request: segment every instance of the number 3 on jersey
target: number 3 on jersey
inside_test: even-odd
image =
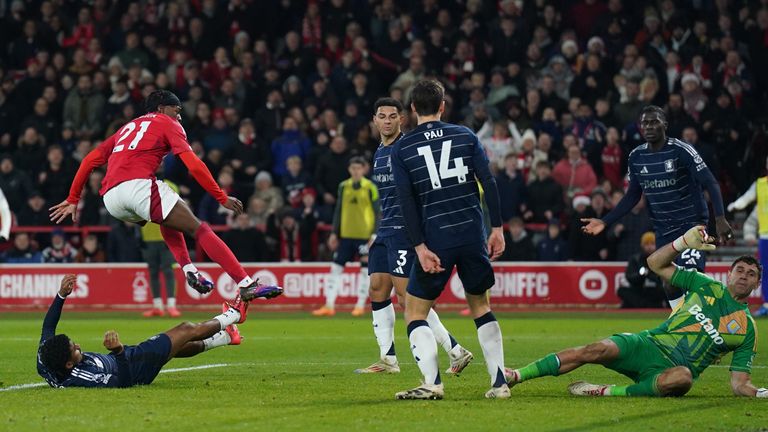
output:
[[[113,153],[119,152],[123,150],[125,145],[120,143],[133,133],[136,128],[136,122],[129,122],[118,132],[120,136],[113,149]],[[152,121],[144,121],[139,124],[139,128],[134,137],[130,142],[128,146],[128,150],[134,150],[146,132]]]
[[[430,180],[433,189],[438,189],[442,188],[441,178],[443,181],[453,177],[458,177],[458,183],[463,183],[467,181],[466,177],[469,170],[463,163],[463,159],[459,157],[453,159],[454,167],[449,169],[452,140],[442,141],[442,148],[440,154],[440,160],[439,171],[432,153],[430,146],[424,146],[417,149],[419,155],[424,157]]]

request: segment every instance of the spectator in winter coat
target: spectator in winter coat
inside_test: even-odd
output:
[[[517,170],[517,164],[518,162],[516,153],[508,153],[504,159],[504,170],[496,175],[496,180],[501,203],[501,210],[502,220],[508,220],[512,218],[521,216],[527,197],[526,181]]]
[[[297,156],[304,160],[306,159],[309,153],[311,144],[308,138],[302,134],[295,119],[291,117],[286,117],[283,123],[283,133],[273,141],[271,147],[272,159],[272,172],[280,178],[287,173],[286,164],[287,159],[292,156]]]
[[[654,232],[645,232],[641,239],[641,252],[634,255],[629,259],[626,267],[625,275],[630,287],[620,287],[617,292],[618,296],[622,299],[622,308],[661,308],[666,306],[666,297],[662,280],[648,268],[647,259],[656,249],[656,242]]]
[[[16,232],[14,235],[12,248],[5,252],[3,256],[2,262],[7,263],[19,264],[22,263],[44,263],[42,253],[38,251],[35,245],[31,242],[29,234],[25,232]]]
[[[533,244],[531,237],[525,229],[522,218],[516,217],[510,220],[508,224],[508,230],[505,234],[505,241],[506,247],[500,259],[502,261],[536,261],[536,249]]]
[[[618,130],[612,127],[607,130],[606,136],[605,147],[603,148],[601,157],[603,177],[609,181],[614,189],[622,187],[624,177],[621,169],[622,155],[619,139],[620,139]]]
[[[550,262],[559,262],[568,260],[569,255],[567,242],[561,237],[560,220],[558,219],[551,219],[547,226],[547,236],[539,242],[537,246],[537,256],[539,261]]]
[[[553,178],[560,184],[564,191],[564,199],[568,201],[572,200],[575,195],[582,194],[590,194],[597,185],[597,178],[591,166],[582,158],[582,154],[578,145],[571,145],[567,150],[566,157],[557,163],[553,171]]]
[[[532,182],[528,185],[528,202],[526,207],[522,213],[525,221],[537,223],[544,223],[554,218],[559,218],[564,206],[562,187],[551,177],[551,169],[548,161],[539,161],[536,166],[536,171],[537,179]]]

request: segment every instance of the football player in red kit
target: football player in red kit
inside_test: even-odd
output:
[[[224,207],[238,214],[243,211],[243,204],[239,200],[224,193],[213,178],[206,166],[193,152],[180,123],[181,102],[174,93],[164,90],[159,90],[150,94],[145,102],[146,114],[127,123],[84,158],[78,170],[66,200],[51,208],[51,220],[59,223],[69,216],[76,221],[76,207],[85,183],[93,169],[108,162],[107,171],[100,191],[106,208],[112,216],[120,220],[142,224],[151,221],[161,225],[162,236],[182,269],[190,286],[202,294],[213,291],[213,283],[205,279],[191,262],[183,234],[193,235],[208,256],[218,263],[239,286],[241,299],[246,302],[258,297],[272,298],[282,294],[282,288],[274,286],[261,286],[250,278],[231,251],[211,229],[209,225],[198,220],[178,194],[163,182],[156,179],[154,173],[165,156],[170,152],[179,157],[196,181]]]

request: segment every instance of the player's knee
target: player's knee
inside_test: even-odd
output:
[[[176,326],[175,329],[181,331],[191,331],[195,329],[197,325],[189,321],[185,321]]]
[[[604,344],[600,342],[596,342],[598,343],[593,343],[586,346],[581,349],[581,360],[588,363],[593,363],[598,362],[604,358],[608,351],[608,347]]]
[[[670,369],[659,375],[657,382],[657,386],[661,395],[664,396],[683,396],[691,389],[693,382],[693,378],[690,370],[686,367],[682,366],[678,366]]]

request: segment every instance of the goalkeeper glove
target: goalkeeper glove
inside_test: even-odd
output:
[[[768,398],[768,389],[766,388],[759,388],[756,393],[756,397],[761,398]]]
[[[701,224],[690,229],[683,235],[679,237],[672,242],[672,246],[675,251],[679,253],[687,249],[693,249],[709,251],[716,249],[715,245],[711,243],[714,239],[714,237],[709,236],[706,231],[706,227]]]

